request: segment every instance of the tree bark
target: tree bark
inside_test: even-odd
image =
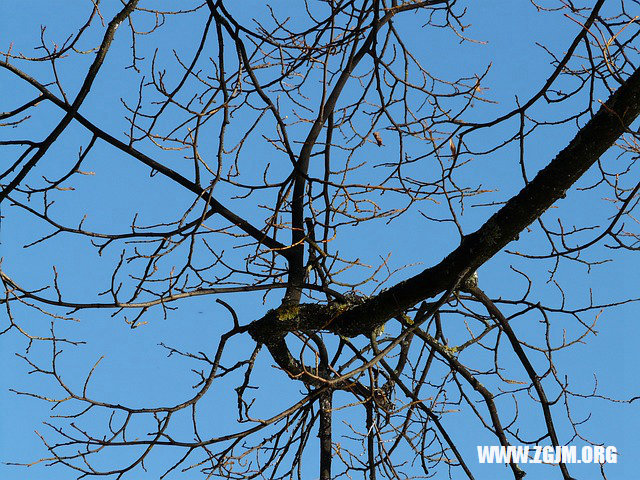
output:
[[[461,277],[470,275],[509,243],[559,199],[563,198],[568,190],[615,142],[633,123],[640,113],[640,68],[630,76],[576,135],[570,143],[527,185],[481,226],[478,230],[463,238],[461,244],[439,263],[377,295],[343,310],[330,312],[324,310],[332,307],[301,305],[296,320],[278,321],[268,314],[251,325],[250,330],[256,340],[264,337],[260,332],[283,335],[294,329],[307,330],[326,330],[348,337],[368,335],[389,320],[420,302],[445,291]]]

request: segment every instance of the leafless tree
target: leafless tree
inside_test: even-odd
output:
[[[90,0],[64,26],[42,27],[36,48],[2,39],[3,111],[2,242],[5,253],[19,240],[42,263],[36,270],[3,254],[3,332],[39,382],[15,393],[49,402],[55,410],[39,436],[50,453],[32,463],[66,467],[78,478],[141,478],[149,468],[149,478],[445,478],[473,478],[478,459],[460,450],[461,431],[448,421],[459,414],[490,435],[495,445],[564,445],[586,439],[572,405],[609,394],[573,388],[558,357],[595,333],[595,321],[616,306],[636,301],[632,295],[606,299],[578,296],[571,280],[575,267],[596,271],[609,261],[626,262],[640,248],[637,218],[639,135],[633,124],[640,111],[638,1],[539,0],[521,3],[522,15],[564,25],[561,43],[547,42],[545,32],[527,40],[546,56],[525,91],[499,96],[491,69],[502,53],[484,44],[469,18],[494,8],[495,30],[502,22],[497,4],[454,0],[338,0],[252,3],[216,0],[172,2]],[[162,319],[179,325],[184,337],[199,337],[188,307],[195,301],[221,333],[201,351],[180,348],[181,338],[166,339],[158,348],[197,376],[193,392],[181,391],[168,373],[162,387],[178,400],[119,401],[93,377],[102,367],[70,326],[112,318],[111,328],[150,329]],[[385,254],[406,249],[407,225],[413,225],[425,247],[404,257],[424,265],[401,265]],[[223,405],[236,405],[235,429],[210,426]],[[498,255],[514,266],[499,277],[475,272]],[[569,464],[553,465],[553,478],[571,479]],[[286,396],[265,395],[270,384],[289,384]],[[123,370],[113,382],[136,386],[135,375]],[[528,466],[512,463],[511,476],[521,479]],[[586,221],[573,216],[582,204],[592,212]],[[539,155],[556,144],[566,145],[547,159]],[[76,260],[90,267],[79,277],[73,273]],[[137,187],[120,192],[117,183],[126,178]],[[65,358],[85,358],[71,369]],[[550,284],[562,295],[548,295]],[[48,24],[45,12],[35,23]],[[100,218],[119,205],[116,215]]]

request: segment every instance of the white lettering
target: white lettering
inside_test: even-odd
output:
[[[542,463],[541,456],[542,451],[542,447],[540,446],[535,446],[535,454],[532,463]]]
[[[593,460],[593,449],[589,446],[583,446],[581,454],[583,463],[591,463]]]

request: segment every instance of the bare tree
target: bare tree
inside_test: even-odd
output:
[[[600,313],[636,300],[630,296],[583,301],[571,279],[575,265],[597,271],[606,261],[625,262],[638,250],[638,133],[633,127],[640,110],[638,1],[543,0],[520,6],[524,15],[565,26],[561,44],[546,44],[544,33],[527,40],[547,56],[525,91],[500,97],[491,69],[502,53],[482,44],[483,32],[468,25],[481,10],[495,9],[496,24],[501,22],[498,6],[458,0],[335,0],[294,2],[179,2],[180,10],[162,10],[157,1],[86,2],[81,23],[50,29],[43,27],[34,54],[3,39],[2,74],[14,95],[4,95],[2,188],[3,248],[21,240],[29,252],[42,252],[51,263],[34,270],[5,257],[2,269],[4,324],[2,328],[40,383],[17,394],[49,402],[55,410],[40,438],[50,454],[33,462],[67,467],[79,478],[141,478],[149,468],[151,478],[322,478],[474,478],[477,459],[460,450],[461,430],[447,424],[457,414],[492,436],[496,445],[565,445],[585,438],[572,406],[607,394],[573,389],[558,356],[591,336]],[[159,348],[197,375],[193,393],[179,389],[167,373],[163,388],[177,400],[118,401],[92,378],[101,370],[97,357],[71,368],[66,358],[92,358],[70,320],[90,325],[94,318],[120,319],[111,325],[150,328],[160,319],[179,324],[184,337],[199,337],[187,308],[200,300],[208,320],[224,330],[201,351],[182,349],[180,338],[166,339]],[[431,266],[401,265],[384,254],[407,248],[405,227],[413,224],[425,247],[406,256]],[[499,254],[514,266],[500,278],[475,273]],[[223,405],[236,405],[235,429],[210,427]],[[289,384],[282,397],[264,396],[266,386]],[[571,479],[570,466],[561,462],[553,467],[556,478]],[[123,371],[112,381],[135,387],[136,379]],[[538,158],[553,143],[564,144],[554,157]],[[93,273],[74,276],[74,262],[79,259]],[[528,466],[510,463],[512,477],[521,479]],[[582,204],[592,212],[587,222],[573,217]],[[498,174],[498,158],[508,158],[507,173]],[[136,187],[118,194],[118,182],[126,180]],[[73,246],[73,257],[60,257],[61,245]],[[547,291],[553,284],[563,300]]]

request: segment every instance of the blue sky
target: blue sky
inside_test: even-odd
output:
[[[59,368],[72,387],[80,389],[91,366],[104,355],[91,381],[91,395],[135,406],[172,404],[189,396],[202,364],[168,353],[158,343],[193,352],[213,352],[220,335],[231,327],[229,315],[210,295],[179,301],[165,319],[159,310],[146,317],[147,325],[131,330],[121,314],[113,317],[105,310],[86,310],[73,315],[82,321],[55,320],[56,334],[88,343],[77,347],[64,347]],[[489,120],[515,107],[514,96],[525,100],[542,85],[552,70],[548,56],[536,41],[561,55],[576,34],[579,27],[561,14],[537,13],[529,2],[495,1],[488,7],[469,4],[466,33],[478,42],[460,43],[447,31],[421,29],[419,19],[409,16],[397,26],[434,75],[452,79],[491,67],[484,83],[491,103],[475,105],[469,120]],[[88,211],[87,228],[111,232],[125,231],[137,211],[140,224],[153,224],[178,217],[193,199],[183,188],[157,176],[150,178],[148,168],[99,141],[83,168],[93,175],[74,176],[72,192],[58,192],[52,211],[56,217],[75,225]],[[51,281],[53,264],[61,272],[60,287],[69,298],[93,302],[108,286],[122,246],[110,246],[100,254],[84,239],[63,234],[26,250],[21,247],[51,230],[17,209],[2,205],[1,255],[3,270],[29,289]],[[560,377],[567,375],[573,389],[589,395],[596,379],[600,395],[624,399],[637,395],[638,304],[632,303],[606,310],[598,319],[597,334],[587,336],[585,341],[555,355]],[[334,247],[345,257],[356,257],[371,266],[390,253],[389,268],[408,266],[391,276],[390,285],[438,262],[457,245],[456,232],[447,224],[429,224],[419,212],[437,212],[439,207],[424,201],[393,221],[382,220],[341,228]],[[0,337],[3,388],[0,392],[0,462],[29,462],[48,454],[34,431],[45,433],[50,404],[14,393],[9,388],[52,396],[64,394],[40,374],[29,374],[30,368],[16,353],[23,355],[29,343],[15,331]],[[0,50],[30,54],[45,23],[47,40],[60,42],[82,22],[91,2],[35,2],[17,5],[0,3]],[[608,254],[614,261],[588,269],[583,265],[563,261],[555,280],[564,287],[569,309],[589,305],[591,291],[595,305],[636,297],[640,274],[630,253],[594,248],[593,259]],[[121,29],[81,113],[121,140],[127,127],[119,98],[135,103],[140,76],[127,67],[131,54],[126,30]],[[621,453],[619,464],[610,466],[610,478],[625,478],[635,471],[633,457],[640,447],[637,432],[640,426],[635,405],[593,399],[573,402],[571,413],[574,419],[590,418],[583,432],[606,445],[615,445]],[[479,270],[480,286],[493,298],[518,298],[527,285],[513,269],[525,269],[533,281],[531,298],[557,307],[563,300],[555,284],[548,281],[552,261],[533,263],[502,251]],[[460,171],[460,180],[490,190],[477,204],[505,201],[522,187],[516,144],[478,159]],[[596,172],[590,172],[543,218],[551,224],[560,214],[570,225],[603,224],[616,211],[606,200],[606,189],[580,191],[598,179]],[[150,58],[152,48],[159,48],[159,61],[178,69],[169,50],[191,51],[206,19],[202,12],[169,20],[160,34],[141,38],[138,48]],[[208,413],[201,425],[205,436],[237,429],[234,390],[242,375],[236,374],[222,380],[199,406]],[[67,168],[91,139],[81,126],[73,123],[25,182],[32,186],[42,184],[42,174],[53,179]],[[260,354],[256,411],[265,416],[275,413],[271,406],[297,398],[301,389],[273,367],[265,351]],[[575,125],[541,127],[527,142],[526,158],[530,178],[575,135]],[[496,442],[462,410],[443,417],[478,479],[497,471],[472,462],[476,445]],[[221,297],[235,308],[242,323],[248,323],[279,303],[281,291],[263,297],[262,293],[231,294]],[[27,469],[1,464],[0,473],[3,479],[71,478],[69,470],[38,464]],[[276,177],[281,159],[256,135],[244,150],[242,161],[248,176],[260,177],[262,170],[245,166],[253,161],[273,162]],[[255,206],[267,198],[232,199],[233,188],[221,184],[215,196],[239,214],[259,223],[265,214]],[[7,111],[34,95],[32,90],[3,70],[0,84],[7,95],[0,110]],[[90,61],[86,56],[64,62],[59,74],[69,92],[76,91]],[[51,319],[29,308],[15,307],[16,317],[32,334],[47,335]],[[29,135],[44,135],[62,116],[52,105],[43,104],[29,124]],[[372,163],[381,163],[398,147],[391,131],[383,130],[385,149],[366,144],[357,155]],[[567,315],[552,319],[554,343],[579,335],[584,329]],[[482,224],[497,209],[497,205],[467,208],[461,220],[467,234]],[[509,250],[547,253],[543,236],[535,229],[508,246]],[[162,152],[143,144],[144,151],[187,176],[191,171],[179,152]],[[475,135],[475,145],[492,144],[513,133],[519,119]],[[529,406],[520,412],[528,440],[542,433],[541,412]],[[544,333],[535,314],[513,326],[525,338],[538,339]],[[254,345],[247,336],[233,339],[229,363],[250,353]],[[141,470],[130,478],[155,478],[162,465],[181,454],[167,449],[145,475]],[[28,357],[45,365],[51,354],[51,344],[34,342]],[[554,106],[533,107],[532,114],[554,118],[566,113]],[[243,15],[265,15],[261,2],[242,2]],[[46,64],[24,67],[43,82],[51,76]],[[578,478],[597,478],[595,469],[572,465],[570,471]],[[362,413],[353,408],[340,413],[341,420],[362,424]],[[505,350],[507,374],[523,378],[524,373]],[[565,440],[571,436],[560,404],[554,411]],[[527,479],[547,479],[548,467],[529,468]],[[349,271],[343,278],[354,281],[371,273],[366,268]],[[188,433],[189,417],[177,418],[176,435]],[[244,252],[235,252],[231,243],[223,245],[231,260],[240,262]],[[314,447],[308,449],[309,479],[315,474]],[[99,429],[104,419],[98,414],[83,427]],[[380,204],[397,208],[395,196],[379,197]],[[358,96],[358,86],[352,81],[345,93],[346,98]],[[273,1],[278,8],[288,8],[294,20],[304,12]],[[214,229],[227,226],[224,220],[214,217],[209,225]],[[107,4],[102,12],[108,22],[115,7]],[[609,151],[603,160],[617,166],[614,154]],[[503,398],[506,423],[512,404]],[[122,461],[130,453],[122,451],[111,458]],[[91,39],[99,38],[101,27],[96,24]],[[597,309],[584,316],[588,321],[600,314]],[[167,84],[178,74],[168,68]],[[608,95],[600,88],[595,94],[604,101]],[[408,169],[419,174],[425,163]],[[261,133],[272,135],[268,122]],[[10,131],[1,133],[3,139],[17,134]],[[214,147],[214,136],[202,145]],[[9,159],[17,150],[5,147]],[[370,175],[381,175],[381,170],[370,169]],[[310,104],[317,105],[311,90]]]

